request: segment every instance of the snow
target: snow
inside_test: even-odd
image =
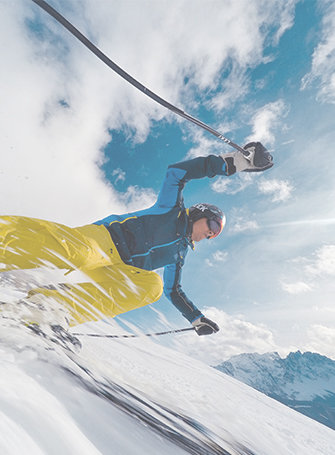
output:
[[[78,352],[71,352],[32,333],[29,329],[3,317],[0,321],[0,403],[0,454],[111,454],[178,454],[184,453],[205,454],[240,454],[275,455],[284,453],[288,455],[332,455],[335,442],[334,432],[241,383],[190,357],[160,345],[154,340],[142,337],[131,339],[110,339],[81,337],[82,349]],[[80,331],[112,331],[119,334],[122,330],[113,322],[109,325],[96,323],[80,327]]]
[[[258,353],[237,355],[217,366],[219,370],[229,373],[235,378],[269,395],[277,394],[275,395],[292,400],[310,401],[317,397],[326,397],[332,393],[335,394],[335,361],[315,353],[302,353],[299,351],[295,353],[290,353],[284,360],[276,353],[256,354]]]
[[[1,357],[0,400],[1,404],[0,423],[0,454],[51,454],[88,455],[113,453],[129,455],[144,453],[153,455],[158,453],[181,454],[185,452],[166,440],[149,431],[140,423],[82,385],[75,376],[69,373],[64,367],[75,371],[75,364],[60,350],[45,350],[44,341],[29,333],[25,333],[26,329],[1,326],[1,340],[0,349]]]

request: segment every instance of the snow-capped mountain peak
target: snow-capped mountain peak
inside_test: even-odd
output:
[[[277,352],[262,354],[243,354],[235,356],[215,367],[217,369],[235,378],[307,415],[332,427],[335,425],[335,413],[333,409],[335,401],[335,361],[316,353],[296,351],[289,354],[286,358],[281,358]]]

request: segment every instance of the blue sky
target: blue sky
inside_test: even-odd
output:
[[[154,92],[222,132],[225,136],[242,145],[252,139],[261,140],[273,153],[276,166],[262,175],[241,174],[230,178],[206,179],[188,184],[184,192],[186,204],[209,202],[220,206],[227,215],[227,226],[219,239],[201,242],[188,256],[183,275],[183,288],[197,306],[219,323],[222,329],[218,336],[195,340],[192,335],[175,340],[175,347],[215,361],[240,352],[277,350],[283,353],[290,349],[313,350],[335,357],[334,299],[335,251],[334,106],[335,96],[335,8],[331,1],[245,1],[197,2],[187,0],[176,3],[147,1],[131,2],[98,1],[68,2],[52,0],[51,4],[69,19],[113,60]],[[1,168],[1,212],[46,218],[74,226],[88,223],[108,215],[147,207],[154,203],[168,164],[192,157],[231,151],[229,147],[207,133],[170,113],[137,91],[107,68],[33,3],[18,1],[15,8],[9,0],[2,0],[2,39],[9,44],[3,55],[4,73],[0,76],[2,145],[6,155]],[[122,317],[123,322],[135,324],[145,331],[184,326],[185,322],[171,304],[164,298],[157,304]]]

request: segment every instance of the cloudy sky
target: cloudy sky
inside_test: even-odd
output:
[[[335,202],[335,108],[335,6],[333,1],[256,0],[182,1],[50,0],[50,4],[65,16],[115,62],[159,95],[212,126],[241,146],[252,139],[260,140],[273,152],[275,167],[263,174],[244,174],[189,183],[184,192],[186,204],[209,202],[220,206],[227,215],[227,226],[220,238],[198,244],[194,253],[189,253],[183,275],[183,288],[198,307],[221,325],[220,333],[212,337],[199,338],[191,334],[173,340],[175,346],[212,363],[241,352],[277,350],[282,353],[296,349],[317,351],[335,358]],[[2,157],[0,166],[1,214],[18,214],[53,220],[73,226],[87,224],[108,215],[147,207],[154,203],[168,164],[191,157],[229,152],[230,148],[207,133],[177,117],[140,93],[105,66],[80,43],[30,0],[0,0],[1,71],[0,76],[0,126]],[[162,298],[158,304],[124,316],[121,320],[146,330],[185,326],[185,320],[166,299]]]

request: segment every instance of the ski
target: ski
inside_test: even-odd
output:
[[[46,329],[41,327],[39,324],[31,323],[29,324],[25,323],[25,326],[35,334],[50,342],[60,346],[76,354],[82,347],[82,345],[78,338],[77,338],[60,325],[50,325],[49,327],[51,331],[50,333],[47,333]]]

